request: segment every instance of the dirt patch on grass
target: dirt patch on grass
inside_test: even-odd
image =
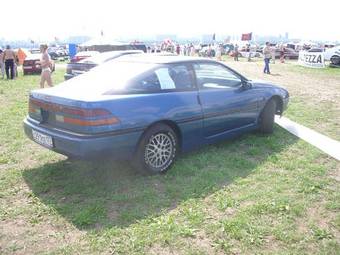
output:
[[[315,235],[313,228],[317,228],[325,231],[330,233],[330,235],[334,236],[339,242],[339,231],[334,227],[332,223],[335,219],[337,215],[337,213],[333,211],[325,209],[326,201],[322,201],[317,204],[314,204],[307,209],[303,218],[298,218],[296,221],[297,231],[303,235]],[[318,238],[323,238],[322,236]]]
[[[0,225],[0,248],[1,246],[5,254],[35,254],[57,249],[69,244],[81,242],[84,233],[70,226],[60,225],[55,225],[51,222],[45,221],[41,224],[36,224],[32,225],[23,219],[15,219],[17,220],[6,221],[2,221]]]
[[[178,250],[174,250],[172,249],[168,246],[162,246],[158,244],[154,244],[147,252],[147,254],[154,255],[174,255],[181,254]]]
[[[338,182],[340,182],[340,164],[339,164],[336,169],[330,172],[329,175],[329,176]]]

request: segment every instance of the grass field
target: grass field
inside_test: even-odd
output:
[[[23,133],[22,121],[27,112],[27,102],[29,91],[38,87],[39,76],[20,77],[14,81],[0,81],[0,254],[207,254],[340,254],[340,163],[276,126],[274,134],[270,136],[250,134],[181,156],[167,175],[153,176],[143,176],[136,172],[126,162],[91,162],[69,161],[65,157],[49,151],[28,140]],[[289,63],[284,65],[276,64],[271,67],[274,75],[266,76],[261,73],[262,62],[248,62],[235,63],[228,60],[229,65],[251,77],[271,80],[289,89],[292,99],[286,116],[298,122],[339,140],[340,73],[304,70]],[[52,78],[57,83],[62,81],[64,70],[59,69]]]

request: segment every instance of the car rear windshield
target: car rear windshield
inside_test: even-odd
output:
[[[135,77],[140,75],[155,67],[156,64],[141,63],[127,62],[118,62],[108,62],[100,65],[94,68],[89,72],[78,76],[63,83],[58,86],[55,86],[55,90],[66,90],[70,93],[80,91],[83,93],[87,92],[89,95],[94,94],[107,94],[105,95],[122,94],[127,93],[126,90],[127,86]]]
[[[104,94],[136,94],[155,93],[175,91],[186,91],[194,89],[193,83],[192,74],[187,65],[179,63],[177,64],[155,64],[148,69],[143,72],[134,74],[127,79],[121,87],[114,87],[109,91]]]

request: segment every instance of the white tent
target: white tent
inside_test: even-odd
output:
[[[93,38],[86,42],[80,45],[81,46],[85,47],[97,45],[116,45],[114,46],[126,45],[126,43],[119,42],[113,39],[114,38],[109,38],[105,36],[101,36],[99,37]]]

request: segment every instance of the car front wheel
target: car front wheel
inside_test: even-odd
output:
[[[331,57],[330,60],[332,64],[336,65],[340,65],[340,56],[335,55]]]
[[[274,99],[270,99],[265,106],[260,116],[260,123],[259,121],[260,126],[259,128],[260,132],[265,134],[269,134],[273,133],[274,121],[276,109],[276,102]]]
[[[134,161],[134,165],[137,169],[141,170],[150,174],[165,173],[172,165],[177,155],[178,151],[178,138],[173,129],[168,126],[164,124],[157,124],[146,131],[141,140],[138,147],[135,157]]]

